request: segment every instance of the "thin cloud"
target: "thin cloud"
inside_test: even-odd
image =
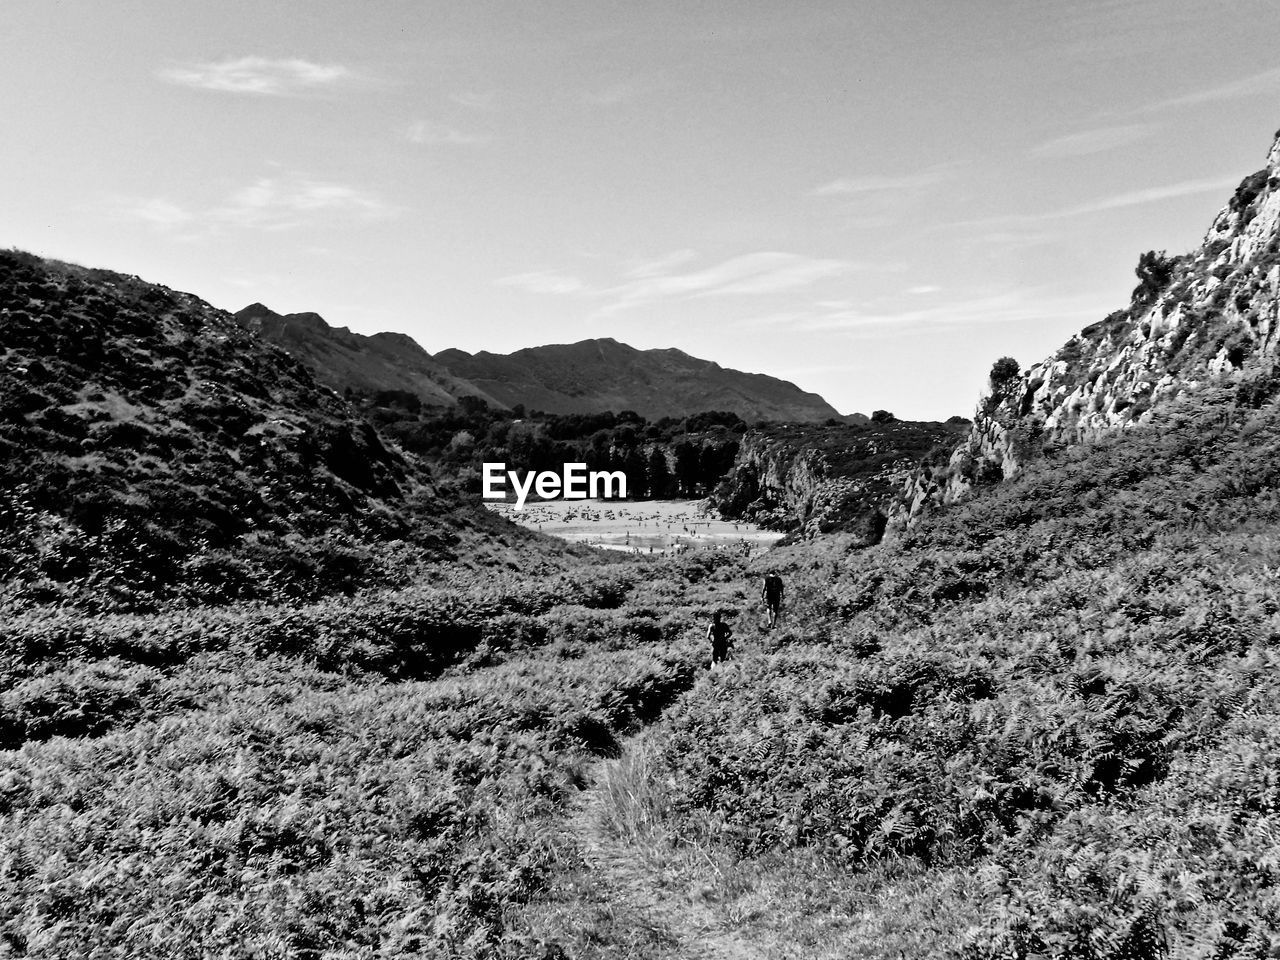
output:
[[[672,269],[689,262],[699,256],[695,250],[685,248],[675,251],[659,258],[637,262],[624,273],[626,277],[636,279],[645,278],[668,273]]]
[[[299,226],[318,215],[335,213],[363,218],[375,218],[387,215],[392,210],[377,198],[358,189],[341,184],[288,176],[262,178],[232,194],[227,203],[209,212],[216,221],[238,226],[283,229]]]
[[[448,98],[454,103],[474,110],[491,110],[495,108],[497,101],[497,94],[493,92],[462,91],[453,94]]]
[[[469,146],[481,145],[490,141],[487,136],[465,132],[445,125],[419,120],[409,125],[405,131],[405,137],[412,143],[423,145]]]
[[[845,307],[825,308],[817,303],[810,310],[787,311],[758,317],[749,322],[768,326],[781,325],[800,330],[878,336],[889,326],[898,331],[915,331],[945,327],[975,328],[986,325],[1086,319],[1099,316],[1099,308],[1078,298],[1055,297],[1048,290],[1029,288],[983,293],[922,308],[888,309]]]
[[[579,278],[550,271],[532,271],[504,277],[495,281],[498,285],[515,287],[532,293],[544,295],[572,295],[588,292],[588,286]]]
[[[264,96],[287,96],[330,87],[350,80],[355,76],[347,67],[334,64],[321,64],[301,59],[272,59],[250,56],[213,63],[186,64],[160,70],[157,75],[167,82],[219,92]]]
[[[138,200],[123,199],[117,202],[120,212],[128,218],[138,220],[160,228],[172,228],[188,224],[193,218],[192,213],[179,205],[162,198],[151,198]]]
[[[215,230],[225,227],[282,230],[312,224],[331,216],[372,220],[394,215],[396,210],[373,195],[344,184],[315,180],[290,174],[261,178],[229,194],[221,204],[202,209],[187,208],[162,198],[117,200],[115,207],[121,216],[162,229],[184,228],[202,230]]]
[[[935,167],[918,173],[900,176],[891,176],[872,174],[840,178],[819,186],[810,191],[811,196],[851,196],[876,194],[914,192],[940,183],[949,178],[949,171],[942,167]]]
[[[1250,76],[1154,103],[1147,106],[1144,110],[1155,111],[1175,107],[1196,105],[1255,96],[1264,96],[1274,94],[1280,87],[1280,68],[1273,68]]]
[[[1031,156],[1045,158],[1058,158],[1077,157],[1105,152],[1145,138],[1158,128],[1152,124],[1131,124],[1127,125],[1105,127],[1076,133],[1054,138],[1031,149]]]
[[[846,274],[858,268],[857,264],[845,260],[814,258],[784,252],[766,251],[738,256],[701,270],[682,273],[658,273],[638,278],[604,291],[612,301],[601,310],[605,314],[663,300],[732,295],[767,295],[787,292],[809,286],[821,280]]]
[[[1073,206],[1037,214],[1010,214],[933,224],[934,230],[982,230],[982,234],[974,234],[973,239],[988,245],[1001,244],[1023,245],[1058,240],[1060,235],[1045,230],[1046,225],[1054,221],[1206,193],[1217,193],[1237,185],[1240,179],[1238,174],[1220,177],[1189,180],[1163,186],[1124,192]]]
[[[1241,178],[1234,176],[1190,180],[1164,186],[1126,192],[1048,214],[1048,217],[1063,218],[1140,205],[1158,201],[1211,192],[1218,192],[1236,185]]]
[[[813,285],[825,279],[845,275],[861,267],[850,261],[807,257],[790,253],[769,251],[741,255],[699,270],[675,272],[676,268],[697,256],[693,251],[682,250],[656,260],[634,265],[625,271],[623,282],[610,285],[592,285],[573,275],[543,270],[520,273],[500,278],[495,283],[545,295],[584,296],[604,301],[597,315],[606,315],[630,308],[664,301],[722,296],[764,296],[789,292]]]

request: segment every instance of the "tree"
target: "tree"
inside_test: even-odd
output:
[[[668,497],[671,493],[672,479],[670,470],[665,454],[660,446],[655,445],[649,454],[647,467],[648,481],[648,496],[653,499],[660,499]]]
[[[875,423],[886,424],[896,421],[896,417],[890,412],[886,410],[875,410],[871,417],[871,421]]]
[[[635,447],[627,447],[621,459],[621,468],[626,477],[626,484],[629,499],[638,499],[643,497],[648,487],[646,463],[646,457]]]
[[[709,493],[716,485],[733,467],[739,446],[736,441],[715,444],[711,443],[704,444],[699,454],[699,483]]]
[[[993,390],[1000,390],[1017,377],[1020,372],[1020,366],[1014,358],[1006,356],[996,360],[990,372],[990,383]]]
[[[1166,257],[1165,251],[1148,251],[1140,255],[1135,272],[1141,283],[1133,290],[1133,299],[1140,303],[1151,302],[1169,283],[1178,258]]]
[[[687,440],[682,440],[675,446],[675,470],[676,478],[680,492],[686,496],[692,496],[696,493],[699,471],[699,450],[693,443]]]
[[[469,417],[474,417],[479,415],[488,411],[488,404],[484,399],[476,396],[462,396],[457,399],[457,406],[463,414]]]

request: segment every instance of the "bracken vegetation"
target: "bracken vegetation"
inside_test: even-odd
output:
[[[5,675],[0,710],[0,870],[0,943],[15,956],[69,957],[119,952],[134,956],[357,956],[522,955],[528,945],[508,920],[515,909],[545,888],[562,854],[553,842],[548,820],[581,784],[587,762],[619,752],[619,739],[653,719],[692,683],[701,666],[695,626],[721,594],[736,603],[713,561],[694,558],[667,566],[662,584],[637,591],[629,576],[496,580],[484,588],[446,585],[302,607],[233,606],[144,616],[124,614],[90,617],[37,607],[7,619],[0,639]]]
[[[922,524],[898,543],[796,574],[805,598],[782,645],[687,697],[664,723],[665,762],[673,773],[676,837],[715,837],[732,849],[740,873],[817,854],[863,880],[846,882],[849,900],[791,904],[793,916],[830,911],[850,926],[843,955],[962,955],[968,957],[1264,957],[1280,946],[1278,739],[1280,600],[1276,587],[1280,416],[1274,407],[1241,410],[1226,389],[1185,401],[1148,428],[1066,451],[972,501]],[[894,928],[892,910],[912,919]]]
[[[3,260],[0,593],[0,955],[52,958],[120,956],[305,958],[392,957],[686,958],[699,953],[677,911],[712,919],[701,933],[764,957],[1263,958],[1280,952],[1280,591],[1280,413],[1268,375],[1211,386],[1153,408],[1145,423],[1096,442],[1053,446],[1018,474],[870,549],[858,534],[824,534],[747,564],[713,553],[619,562],[522,534],[439,491],[422,465],[371,430],[338,398],[199,301],[133,280],[10,254]],[[739,644],[730,663],[707,670],[704,628],[712,610],[745,611],[765,569],[785,576],[789,600],[781,628],[764,634],[750,615],[733,618]],[[665,909],[619,899],[593,858],[591,830],[613,837],[612,855],[633,857]]]

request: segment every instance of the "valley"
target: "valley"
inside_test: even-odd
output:
[[[127,275],[6,251],[0,262],[0,955],[37,958],[480,958],[484,960],[733,957],[1159,960],[1176,957],[1252,960],[1280,953],[1280,379],[1275,375],[1280,279],[1280,140],[1261,171],[1244,179],[1197,248],[1184,256],[1142,255],[1131,301],[1028,369],[999,357],[972,421],[898,422],[891,415],[750,424],[732,410],[517,412],[469,393],[437,408],[405,388],[337,393],[301,359],[199,298]],[[480,456],[535,469],[569,456],[643,477],[634,501],[484,506],[477,495]],[[758,597],[767,573],[786,582],[782,619],[767,630]],[[720,618],[732,634],[728,659],[712,664],[707,627]],[[443,357],[475,384],[477,357]],[[708,496],[722,518],[696,513]]]

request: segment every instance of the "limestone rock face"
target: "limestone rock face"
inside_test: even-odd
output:
[[[915,466],[932,451],[948,451],[967,423],[922,423],[897,421],[881,424],[863,423],[781,424],[750,430],[743,436],[733,470],[711,496],[711,505],[727,518],[747,520],[772,529],[792,531],[805,536],[837,530],[857,533],[868,543],[878,540],[884,529],[887,510]]]
[[[973,486],[1012,476],[1047,444],[1078,442],[1149,420],[1152,407],[1212,380],[1247,380],[1270,377],[1276,362],[1280,284],[1280,134],[1263,169],[1245,178],[1211,225],[1199,248],[1178,258],[1146,253],[1139,262],[1139,282],[1129,306],[1082,330],[1053,355],[991,389],[980,399],[971,430],[944,467],[922,467],[911,474],[890,519],[893,526],[908,524],[931,505],[949,503],[965,495]]]

